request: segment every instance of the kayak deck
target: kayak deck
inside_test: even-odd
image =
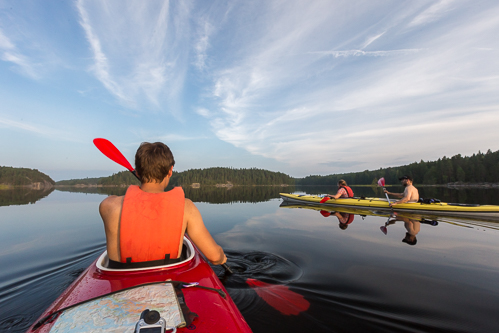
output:
[[[218,290],[209,290],[195,287],[182,289],[186,305],[190,310],[198,315],[189,327],[178,328],[176,332],[252,332],[238,309],[212,269],[189,240],[184,237],[184,244],[187,248],[187,259],[181,262],[169,265],[146,268],[120,270],[107,268],[107,253],[105,252],[80,275],[52,304],[40,317],[40,319],[54,312],[76,304],[71,310],[78,309],[80,303],[84,304],[91,299],[140,285],[171,280],[192,283],[199,283],[199,286],[213,288]],[[34,330],[30,328],[27,332],[45,333],[52,332],[52,328],[57,323],[58,318],[51,323],[47,323]],[[115,326],[113,331],[128,332],[133,332],[135,327],[126,326]],[[135,321],[139,321],[141,310],[134,314]],[[119,320],[118,325],[125,320]],[[146,293],[150,293],[150,287]],[[225,298],[220,295],[226,294]]]
[[[474,205],[445,203],[432,203],[428,204],[422,203],[410,203],[398,204],[391,208],[387,200],[379,198],[349,198],[331,199],[323,203],[319,203],[323,198],[318,196],[310,195],[300,195],[296,194],[280,193],[281,198],[286,202],[336,207],[334,206],[365,208],[387,210],[401,211],[417,213],[426,213],[439,214],[453,216],[484,217],[494,219],[499,219],[499,206],[493,205]]]

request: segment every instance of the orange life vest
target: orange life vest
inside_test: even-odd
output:
[[[340,188],[344,188],[346,191],[349,198],[353,198],[354,196],[353,190],[348,186],[340,186]]]
[[[131,185],[125,195],[120,219],[119,234],[120,262],[125,263],[151,261],[165,259],[174,259],[180,257],[179,249],[182,231],[185,199],[182,187],[177,187],[170,191],[162,193],[150,193],[142,191],[139,186]]]

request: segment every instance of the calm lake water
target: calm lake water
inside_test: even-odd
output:
[[[187,196],[195,201],[211,233],[228,254],[229,262],[239,273],[227,277],[215,267],[226,287],[254,332],[497,332],[499,325],[499,223],[480,220],[466,220],[455,218],[428,218],[421,221],[416,246],[403,242],[408,224],[401,220],[388,223],[389,215],[355,215],[353,221],[345,228],[331,212],[295,207],[280,207],[279,192],[318,194],[335,192],[335,188],[320,188],[241,187],[230,189],[185,189]],[[80,189],[76,191],[66,189],[46,192],[0,191],[0,332],[24,332],[41,313],[105,248],[104,232],[97,205],[109,194],[121,194],[122,189]],[[310,302],[310,309],[297,316],[285,316],[267,304],[244,282],[249,276],[269,283],[286,285]],[[499,189],[456,190],[443,188],[420,188],[421,197],[433,197],[450,202],[499,204]],[[383,196],[377,189],[353,187],[356,195]]]

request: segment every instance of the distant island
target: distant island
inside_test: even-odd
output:
[[[45,174],[41,172],[36,169],[20,168],[4,166],[0,166],[0,189],[6,189],[14,187],[22,187],[36,189],[46,189],[53,188],[55,184],[55,181]]]
[[[479,152],[470,156],[463,156],[459,154],[448,158],[444,156],[436,161],[426,161],[415,162],[407,165],[355,172],[322,176],[318,175],[312,175],[302,178],[294,178],[283,173],[254,168],[244,169],[217,167],[202,169],[192,169],[181,172],[174,172],[170,181],[170,186],[180,186],[196,188],[203,186],[213,186],[230,188],[234,186],[259,186],[324,185],[335,186],[339,179],[345,179],[349,185],[376,185],[378,179],[384,177],[387,184],[395,185],[399,184],[398,178],[404,175],[411,175],[417,185],[475,186],[499,186],[499,150],[494,152],[489,150],[485,153]],[[124,187],[133,184],[139,184],[138,180],[128,171],[119,172],[107,177],[64,180],[55,182],[47,175],[35,169],[4,167],[0,167],[0,189],[15,187],[29,187],[35,189],[70,186],[85,187],[111,187],[120,186]]]

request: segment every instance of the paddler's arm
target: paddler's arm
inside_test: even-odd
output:
[[[329,197],[333,199],[337,199],[340,198],[343,193],[346,193],[346,190],[342,188],[341,188],[337,191],[336,195],[328,195]]]
[[[390,207],[392,207],[394,205],[406,203],[408,202],[410,198],[409,194],[408,194],[401,199],[395,202],[390,203]]]
[[[402,198],[404,197],[404,193],[396,193],[390,192],[385,189],[384,188],[384,193],[388,193],[386,194],[391,195],[397,197]]]
[[[227,260],[223,250],[215,241],[205,226],[199,211],[192,201],[186,198],[185,201],[184,215],[187,220],[187,224],[186,231],[190,238],[198,248],[212,264],[217,265],[224,264]]]
[[[124,196],[117,196],[111,195],[102,201],[99,207],[99,212],[103,221],[105,230],[107,251],[109,259],[117,261],[120,261],[120,253],[118,241],[119,221],[120,217],[121,209],[123,202]]]

